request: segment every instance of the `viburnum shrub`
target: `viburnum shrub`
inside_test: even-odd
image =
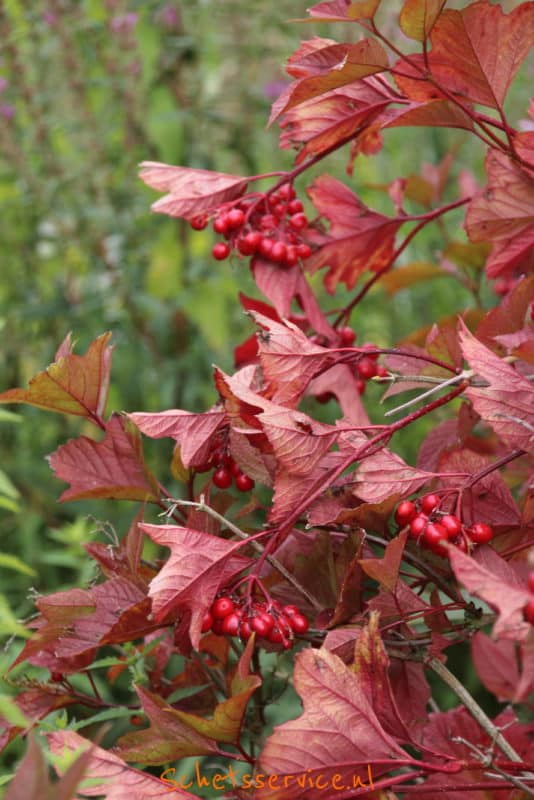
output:
[[[214,229],[213,258],[250,270],[264,301],[240,295],[257,333],[236,348],[234,374],[213,370],[217,402],[210,408],[105,414],[112,358],[108,333],[95,338],[84,355],[74,355],[68,336],[58,349],[54,363],[23,388],[2,393],[2,403],[24,402],[93,423],[95,435],[74,437],[48,457],[55,476],[69,484],[59,501],[104,498],[137,504],[132,525],[119,542],[86,544],[100,576],[89,586],[38,597],[29,636],[10,670],[17,708],[4,723],[3,744],[35,726],[43,730],[62,782],[53,788],[38,780],[36,797],[70,797],[82,776],[90,781],[80,794],[110,798],[192,797],[196,787],[179,781],[181,758],[211,756],[226,769],[225,797],[340,800],[372,794],[375,798],[523,798],[534,796],[534,727],[528,720],[534,681],[534,505],[531,489],[534,422],[534,342],[532,316],[534,249],[534,131],[517,129],[502,108],[506,94],[534,38],[534,2],[520,3],[509,13],[485,0],[452,11],[443,0],[405,0],[400,13],[403,50],[374,22],[381,0],[328,0],[310,8],[311,20],[347,23],[349,43],[311,37],[287,61],[292,81],[274,104],[271,118],[282,125],[281,147],[296,149],[294,169],[246,177],[150,162],[142,164],[141,178],[163,195],[152,210],[189,221],[194,230]],[[395,177],[387,188],[395,209],[391,217],[369,209],[349,186],[324,172],[304,186],[303,174],[340,148],[348,147],[351,170],[359,155],[378,152],[392,127],[457,127],[477,141],[485,154],[485,181],[480,187],[465,169],[456,185],[450,174],[452,155],[414,177]],[[456,275],[473,293],[477,307],[461,315],[456,308],[408,345],[359,343],[356,309],[376,282],[394,279],[405,287],[426,276],[429,266],[400,262],[411,241],[429,225],[443,240],[441,268]],[[184,491],[170,491],[169,475],[154,476],[143,458],[142,436],[176,442],[170,472]],[[446,664],[452,644],[470,660],[491,701],[485,711]],[[410,398],[371,423],[360,395],[367,380],[386,387],[385,400],[410,389]],[[394,434],[439,410],[411,465],[396,453]],[[28,752],[8,792],[8,799],[26,795],[29,775],[44,775],[41,750],[31,738]],[[304,708],[271,731],[267,725],[290,678]],[[351,294],[344,306],[329,312],[308,279],[320,270],[328,297],[342,283]],[[78,734],[79,728],[123,716],[103,741]],[[448,238],[445,218],[462,208],[467,241]],[[483,280],[493,281],[500,304],[486,312],[479,301]],[[313,416],[325,399],[337,404],[335,422],[325,424]],[[456,708],[440,708],[440,680],[458,697]],[[87,748],[67,772],[60,752]],[[441,199],[456,186],[455,199]]]

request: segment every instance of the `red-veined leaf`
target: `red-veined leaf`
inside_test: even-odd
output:
[[[180,456],[184,466],[199,465],[206,459],[210,445],[210,441],[220,426],[224,423],[226,416],[224,411],[220,408],[213,408],[204,413],[194,413],[179,409],[153,413],[135,412],[127,414],[143,434],[155,439],[171,437],[180,445]]]
[[[140,435],[136,427],[122,415],[113,415],[107,424],[105,436],[99,443],[84,436],[69,440],[47,458],[56,477],[70,484],[70,488],[63,492],[60,498],[61,502],[86,498],[105,498],[135,500],[143,502],[156,502],[159,493],[157,481],[144,462]]]
[[[479,678],[488,691],[492,692],[500,702],[506,702],[519,703],[525,701],[534,688],[534,642],[524,642],[519,649],[520,661],[518,661],[518,652],[516,642],[505,639],[495,641],[481,631],[477,631],[472,640],[472,659]],[[518,669],[521,663],[522,669]]]
[[[385,448],[379,452],[363,459],[357,468],[354,477],[354,494],[366,502],[379,503],[394,494],[406,496],[416,491],[433,478],[435,474],[409,466],[400,456]]]
[[[411,38],[421,42],[426,40],[438,18],[445,4],[446,0],[406,0],[400,14],[400,26],[405,35]]]
[[[366,207],[349,188],[339,181],[327,175],[323,175],[315,180],[307,191],[319,214],[329,220],[330,226],[327,234],[317,236],[317,243],[321,246],[306,262],[306,269],[312,273],[324,266],[329,267],[324,282],[328,291],[333,293],[340,282],[344,283],[349,290],[353,288],[363,270],[376,271],[387,264],[393,255],[395,235],[401,224],[401,220],[389,218]]]
[[[169,165],[157,162],[143,162],[141,166],[140,177],[149,186],[158,191],[165,191],[169,193],[151,205],[153,211],[166,214],[170,216],[190,219],[200,214],[214,211],[222,204],[238,198],[244,193],[251,178],[247,178],[200,169]]]
[[[340,21],[344,22],[349,21],[355,21],[359,19],[372,19],[376,13],[381,1],[382,0],[328,0],[317,4],[308,9],[308,13],[311,18],[309,21],[324,21],[329,22]]]
[[[316,465],[337,439],[340,433],[338,428],[318,422],[311,417],[298,411],[283,408],[279,410],[266,411],[258,416],[263,429],[273,448],[274,453],[278,461],[289,473],[297,475],[306,475],[313,471]]]
[[[56,360],[44,371],[32,378],[27,389],[11,389],[0,394],[0,403],[25,403],[56,412],[85,417],[100,424],[104,413],[108,394],[111,363],[112,347],[108,343],[112,334],[106,332],[90,344],[85,355],[81,356],[72,353],[70,333],[66,338],[56,353]]]

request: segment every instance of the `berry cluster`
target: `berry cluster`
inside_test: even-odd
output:
[[[367,342],[361,345],[361,349],[370,351],[369,355],[362,356],[355,364],[351,365],[352,372],[356,378],[358,391],[360,395],[364,394],[367,382],[376,376],[386,377],[388,373],[385,368],[377,363],[379,355],[373,352],[376,348],[375,343]],[[339,346],[344,347],[352,347],[356,339],[356,332],[349,326],[340,328],[337,332],[339,337]],[[326,392],[318,395],[316,398],[320,403],[326,403],[335,397],[332,392]]]
[[[530,599],[527,602],[524,608],[524,617],[530,624],[534,625],[534,570],[529,572],[527,583],[528,589],[532,595]]]
[[[482,521],[466,527],[457,516],[439,510],[441,499],[437,494],[428,494],[414,501],[403,501],[397,507],[395,514],[395,519],[398,525],[402,527],[409,526],[409,536],[422,544],[438,555],[446,556],[447,552],[444,542],[450,542],[465,552],[469,554],[475,545],[488,543],[493,539],[494,533],[491,526]]]
[[[247,641],[254,631],[256,636],[274,644],[281,644],[284,649],[290,649],[293,645],[294,634],[304,634],[308,630],[309,624],[307,618],[301,614],[297,606],[291,605],[283,606],[275,600],[264,601],[254,600],[245,600],[244,598],[223,594],[215,599],[209,611],[205,614],[201,629],[203,633],[210,631],[218,635],[239,636],[242,641]]]
[[[278,190],[262,197],[252,196],[242,199],[236,204],[221,208],[213,220],[213,230],[224,237],[225,241],[217,242],[212,249],[212,255],[217,260],[225,260],[233,250],[244,256],[257,256],[277,264],[284,269],[293,267],[312,254],[312,249],[304,240],[303,235],[308,226],[308,219],[303,212],[304,208],[291,184],[287,183],[280,186]],[[196,217],[189,222],[194,230],[200,230],[206,227],[209,221],[207,215],[203,214]]]
[[[233,481],[238,491],[247,492],[253,489],[255,485],[254,480],[242,471],[228,451],[227,437],[223,435],[217,439],[209,457],[205,462],[195,467],[197,473],[202,473],[215,470],[212,479],[213,484],[218,488],[223,490],[231,487]]]

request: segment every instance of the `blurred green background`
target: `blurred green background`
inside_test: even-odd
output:
[[[0,275],[0,390],[22,385],[53,360],[55,350],[70,330],[81,353],[98,334],[111,329],[115,346],[109,409],[154,411],[171,407],[204,410],[216,399],[211,384],[211,364],[232,371],[234,346],[253,330],[237,302],[237,291],[258,296],[245,262],[220,264],[211,258],[212,232],[192,232],[186,223],[150,213],[150,204],[158,197],[137,178],[139,161],[153,160],[249,175],[291,167],[292,153],[278,150],[278,130],[265,128],[271,104],[284,86],[284,62],[302,38],[318,35],[344,39],[358,35],[356,27],[287,24],[290,19],[304,17],[311,0],[277,0],[276,4],[241,0],[148,0],[0,0],[0,238],[2,243]],[[86,585],[94,571],[80,544],[100,535],[95,519],[109,520],[122,535],[134,512],[128,504],[100,502],[59,505],[56,499],[64,487],[52,477],[44,458],[68,437],[90,432],[82,423],[34,409],[1,406],[0,411],[0,636],[7,637],[21,631],[16,621],[32,613],[31,591],[50,592],[72,585]],[[358,158],[352,178],[346,176],[346,151],[313,171],[314,176],[327,169],[347,181],[373,207],[391,214],[394,209],[383,187],[397,177],[420,173],[424,162],[437,166],[451,148],[454,154],[445,201],[456,197],[458,176],[466,169],[481,180],[484,150],[460,131],[403,129],[389,132],[380,155]],[[495,303],[495,297],[480,279],[480,267],[472,262],[454,265],[459,274],[441,276],[392,295],[379,288],[371,292],[351,320],[360,340],[389,345],[438,319],[470,307]],[[450,240],[465,242],[458,212],[440,226],[429,226],[403,256],[403,264],[419,259],[439,263]],[[512,123],[526,114],[530,75],[524,69],[508,100]],[[164,483],[169,475],[170,443],[147,443],[148,460]],[[397,442],[403,456],[413,458],[420,440],[434,422],[426,420]],[[371,414],[378,419],[380,390],[373,386],[365,393]],[[326,308],[341,307],[349,296],[341,289],[335,297],[324,296]],[[387,4],[385,27],[392,31],[400,1]],[[334,408],[317,410],[323,419],[334,418]],[[420,213],[425,207],[415,201],[411,208]],[[469,281],[478,289],[473,293],[464,287]],[[0,673],[10,658],[4,652]]]

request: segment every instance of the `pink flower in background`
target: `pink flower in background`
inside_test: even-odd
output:
[[[287,86],[287,82],[281,79],[276,79],[268,82],[263,85],[263,92],[266,97],[271,100],[277,99]]]
[[[135,12],[128,12],[123,14],[119,14],[113,17],[110,21],[110,27],[113,33],[130,33],[135,27],[138,20],[138,14]]]
[[[43,13],[42,18],[44,23],[49,26],[52,27],[57,23],[57,16],[52,12],[48,12],[48,11]]]
[[[0,116],[8,120],[13,118],[15,114],[15,109],[13,105],[5,103],[7,104],[0,104]]]
[[[172,5],[165,5],[156,13],[155,18],[156,22],[171,31],[175,31],[180,29],[180,15],[178,9]]]

